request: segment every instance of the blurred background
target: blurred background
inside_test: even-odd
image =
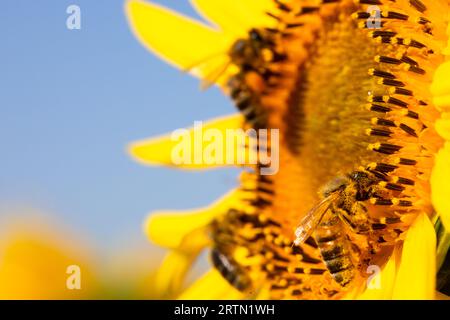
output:
[[[55,256],[55,250],[49,248],[57,243],[60,261],[72,261],[79,255],[70,253],[73,248],[87,255],[96,282],[99,273],[110,286],[116,281],[121,289],[117,289],[121,298],[126,296],[128,276],[130,286],[138,275],[148,276],[160,261],[163,252],[149,244],[142,231],[142,224],[150,211],[164,209],[185,209],[205,206],[236,185],[236,173],[231,169],[197,172],[189,172],[143,166],[134,162],[126,153],[127,143],[192,125],[195,121],[235,112],[231,104],[216,88],[201,93],[197,80],[167,65],[146,51],[131,34],[123,9],[124,0],[3,0],[0,12],[0,122],[0,144],[3,148],[0,159],[0,298],[13,297],[18,283],[5,284],[4,278],[16,273],[23,279],[31,270],[33,263],[49,254]],[[81,30],[70,30],[66,27],[67,9],[72,4],[81,8]],[[155,1],[185,14],[198,18],[187,0]],[[139,297],[150,297],[144,286]],[[34,252],[36,257],[29,262],[30,252]],[[15,254],[18,243],[20,254]]]

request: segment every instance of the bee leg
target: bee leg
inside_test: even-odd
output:
[[[368,215],[366,207],[362,204],[356,201],[352,206],[350,212],[344,209],[339,208],[335,211],[341,219],[346,225],[350,227],[351,230],[358,234],[367,234],[371,229]]]

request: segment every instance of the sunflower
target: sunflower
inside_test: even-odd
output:
[[[152,241],[171,250],[161,267],[156,286],[170,297],[223,299],[242,298],[301,299],[430,299],[436,298],[436,274],[447,274],[442,268],[449,245],[450,215],[449,188],[446,183],[450,180],[450,122],[449,1],[445,0],[310,0],[258,0],[228,1],[192,0],[193,5],[209,23],[196,21],[149,2],[131,0],[126,3],[128,18],[136,36],[145,46],[168,62],[199,77],[207,85],[215,83],[234,101],[240,113],[210,121],[202,130],[213,128],[223,133],[230,129],[269,128],[279,129],[279,171],[272,175],[260,174],[261,165],[246,166],[240,178],[240,186],[209,207],[187,212],[164,212],[151,214],[145,230]],[[145,164],[173,166],[172,152],[176,145],[169,135],[133,143],[129,148],[133,157]],[[214,268],[181,293],[185,276],[191,265],[205,248],[210,248],[210,255]],[[310,221],[299,223],[319,210],[325,202],[327,206],[309,234],[302,235]],[[177,166],[188,170],[216,166],[211,161],[183,163]],[[190,139],[195,135],[195,129],[190,129]],[[236,148],[249,148],[247,143]]]

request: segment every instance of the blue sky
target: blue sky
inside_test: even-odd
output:
[[[82,234],[91,239],[95,246],[108,249],[132,240],[145,241],[141,226],[148,212],[158,209],[181,209],[206,205],[237,184],[236,170],[217,170],[198,173],[142,166],[129,159],[124,147],[132,141],[191,125],[196,121],[234,112],[234,107],[216,88],[201,93],[198,81],[167,65],[146,51],[131,34],[123,10],[123,0],[5,0],[0,13],[0,36],[2,43],[0,53],[0,144],[3,149],[0,159],[0,210],[3,217],[16,212],[14,208],[26,206],[50,213],[53,218],[70,227],[75,233]],[[66,8],[73,3],[81,8],[82,30],[68,30],[66,26]],[[194,14],[187,0],[158,1],[190,16]]]

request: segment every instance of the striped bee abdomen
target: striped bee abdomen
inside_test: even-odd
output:
[[[314,236],[318,245],[324,262],[331,275],[335,281],[345,288],[352,280],[355,276],[355,269],[348,246],[348,241],[345,233],[343,229],[343,221],[330,209],[324,216],[322,220],[315,230]]]
[[[237,263],[232,257],[226,254],[221,252],[218,248],[213,248],[211,255],[212,262],[214,266],[227,281],[234,287],[240,291],[245,291],[251,287],[251,280],[248,276],[248,273],[240,266]]]

